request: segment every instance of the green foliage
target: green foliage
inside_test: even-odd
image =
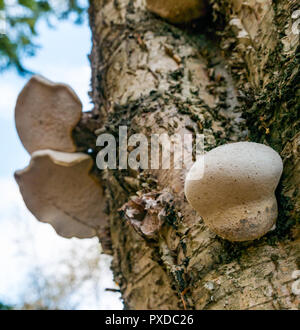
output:
[[[82,22],[85,9],[80,3],[80,0],[62,0],[58,1],[50,0],[0,0],[0,73],[9,68],[16,68],[19,73],[23,75],[30,72],[23,66],[23,59],[28,56],[34,56],[38,47],[34,40],[37,35],[37,23],[42,19],[46,20],[49,26],[53,26],[50,20],[57,19],[67,19],[71,18],[77,25]]]
[[[10,306],[4,304],[0,302],[0,311],[3,310],[11,310],[14,309]],[[0,1],[0,6],[1,4],[1,0]]]

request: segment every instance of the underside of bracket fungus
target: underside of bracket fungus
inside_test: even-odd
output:
[[[58,234],[64,237],[68,238],[72,237],[87,238],[95,236],[104,228],[106,221],[106,216],[103,212],[104,208],[104,204],[103,191],[99,183],[91,176],[90,172],[93,165],[93,161],[91,157],[82,153],[66,153],[49,150],[41,150],[33,153],[29,167],[15,173],[15,177],[26,205],[29,210],[33,213],[38,220],[49,223],[53,226]]]
[[[207,4],[206,0],[163,0],[165,1],[157,0],[147,0],[147,9],[172,23],[186,23],[196,19],[205,15],[206,13]]]
[[[34,76],[28,82],[20,94],[18,98],[15,110],[15,121],[18,134],[25,148],[30,154],[35,151],[39,150],[50,149],[67,152],[75,152],[76,148],[72,136],[72,131],[81,118],[82,108],[81,102],[73,90],[69,86],[62,84],[56,84],[40,76]]]
[[[276,199],[274,193],[279,181],[283,168],[282,161],[278,153],[266,145],[249,142],[239,142],[220,146],[210,151],[197,160],[187,175],[185,185],[185,193],[188,201],[197,212],[202,216],[204,221],[212,231],[221,237],[230,241],[247,241],[259,238],[268,232],[275,224],[278,212]]]

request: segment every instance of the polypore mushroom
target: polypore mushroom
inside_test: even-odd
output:
[[[82,108],[81,102],[73,90],[68,86],[64,84],[56,84],[40,76],[33,76],[25,86],[21,92],[18,98],[15,110],[15,121],[18,134],[26,150],[30,153],[39,150],[50,149],[67,152],[75,152],[76,148],[72,136],[72,131],[81,118]]]
[[[84,238],[92,237],[105,227],[106,221],[106,216],[103,212],[104,208],[104,204],[103,191],[100,184],[91,176],[90,171],[93,165],[93,161],[90,156],[82,153],[66,153],[49,150],[41,150],[33,153],[29,167],[15,173],[15,177],[26,205],[29,210],[33,213],[38,220],[49,223],[53,226],[58,234],[67,238],[73,237]]]
[[[187,175],[185,185],[185,193],[188,201],[201,216],[210,229],[223,238],[232,241],[245,241],[259,238],[269,231],[275,224],[277,216],[277,202],[274,193],[283,169],[282,161],[278,153],[266,145],[249,142],[238,142],[217,147],[200,157],[194,164]]]
[[[186,23],[205,15],[206,13],[207,4],[205,0],[163,0],[165,1],[157,0],[147,0],[147,9],[172,23]]]

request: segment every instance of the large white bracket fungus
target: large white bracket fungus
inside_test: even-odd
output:
[[[185,185],[185,193],[188,201],[201,216],[210,229],[222,238],[232,241],[247,241],[259,238],[268,232],[274,225],[278,214],[276,197],[274,193],[283,169],[282,161],[278,153],[266,145],[248,142],[239,142],[220,146],[203,155],[192,167],[187,175]]]
[[[207,4],[205,0],[147,0],[146,2],[148,10],[156,14],[172,23],[186,23],[205,15],[206,13]]]
[[[33,76],[25,86],[21,92],[18,98],[15,110],[15,121],[18,134],[26,150],[30,153],[39,150],[50,149],[67,152],[75,152],[76,148],[72,136],[72,131],[81,118],[82,110],[82,106],[81,102],[73,90],[69,86],[62,84],[56,84],[40,76]]]
[[[105,206],[104,203],[103,191],[100,184],[91,176],[90,172],[93,165],[93,161],[91,157],[82,153],[66,153],[49,150],[41,150],[33,153],[29,167],[15,173],[15,177],[26,205],[29,210],[33,213],[38,220],[49,223],[53,226],[58,234],[64,237],[68,238],[72,237],[87,238],[95,236],[102,232],[105,226],[107,217],[103,212]]]

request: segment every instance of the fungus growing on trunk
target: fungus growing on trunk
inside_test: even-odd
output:
[[[154,192],[144,194],[140,194],[137,196],[132,197],[130,201],[123,205],[119,210],[121,217],[124,217],[133,228],[143,237],[147,239],[157,240],[159,235],[158,234],[161,228],[167,217],[167,210],[170,206],[173,201],[173,196],[169,192],[165,191],[160,193]]]
[[[59,235],[68,238],[72,237],[87,238],[95,236],[102,232],[106,224],[107,217],[104,213],[105,204],[102,187],[90,173],[94,162],[90,156],[82,153],[66,153],[49,150],[41,150],[33,153],[29,167],[15,173],[15,177],[26,205],[29,210],[34,214],[36,218],[42,222],[50,223]]]
[[[210,229],[221,237],[230,241],[244,241],[257,239],[264,235],[274,226],[277,216],[277,202],[274,193],[279,181],[283,168],[282,161],[278,153],[266,145],[249,142],[239,142],[220,146],[210,151],[198,159],[187,175],[185,185],[185,193],[188,201],[201,216]]]
[[[40,76],[33,76],[25,86],[21,92],[18,98],[15,110],[15,121],[18,134],[25,148],[30,154],[35,151],[39,150],[50,149],[67,152],[75,152],[76,148],[72,136],[72,131],[81,118],[82,108],[81,102],[73,90],[68,86],[64,84],[56,84]]]
[[[163,0],[165,1],[157,0],[147,0],[147,9],[172,23],[186,23],[196,19],[205,15],[207,10],[207,4],[205,0]]]

